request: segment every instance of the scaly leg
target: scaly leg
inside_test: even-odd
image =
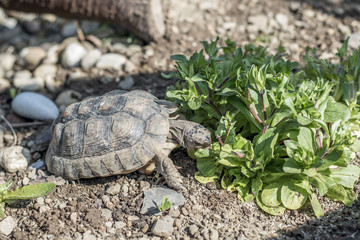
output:
[[[154,158],[158,171],[164,176],[168,185],[176,189],[184,189],[183,184],[182,186],[183,181],[181,176],[179,172],[177,170],[171,159],[166,155],[160,152],[161,153],[156,154]]]

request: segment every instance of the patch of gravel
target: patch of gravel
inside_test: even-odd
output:
[[[140,214],[145,190],[165,185],[164,179],[156,175],[146,176],[136,172],[127,175],[74,181],[68,181],[47,172],[44,163],[49,124],[45,125],[17,116],[11,107],[11,97],[8,90],[10,86],[24,89],[35,86],[35,90],[55,102],[60,111],[67,105],[91,95],[99,95],[114,89],[144,89],[163,99],[167,87],[175,81],[162,79],[159,73],[173,70],[173,62],[169,60],[170,55],[180,53],[189,55],[202,47],[199,41],[214,39],[219,36],[222,43],[229,37],[240,46],[251,42],[268,46],[270,52],[275,51],[280,42],[288,51],[290,60],[300,61],[306,46],[316,47],[321,58],[335,60],[335,52],[347,36],[351,37],[349,46],[360,47],[360,5],[354,1],[343,0],[321,1],[276,0],[272,1],[248,0],[209,1],[191,0],[182,1],[166,0],[164,4],[167,30],[165,39],[145,45],[141,40],[125,35],[123,30],[111,24],[100,27],[99,23],[81,21],[85,35],[84,42],[77,39],[75,22],[46,15],[0,12],[0,112],[13,124],[23,124],[16,128],[17,144],[30,151],[30,168],[13,174],[0,170],[0,184],[10,179],[18,186],[41,182],[55,182],[58,186],[50,195],[36,199],[17,202],[5,208],[6,219],[0,221],[0,239],[164,239],[168,237],[172,239],[331,239],[360,239],[359,214],[359,197],[351,208],[325,199],[320,199],[326,216],[315,219],[309,204],[297,211],[287,211],[281,216],[271,216],[261,211],[254,202],[241,203],[235,194],[219,188],[216,184],[203,185],[195,181],[196,163],[181,149],[174,150],[171,156],[184,179],[185,190],[179,191],[185,198],[184,204],[164,212],[153,215]],[[10,147],[16,139],[4,123],[0,121],[0,147]],[[359,183],[354,190],[358,196],[360,189]]]

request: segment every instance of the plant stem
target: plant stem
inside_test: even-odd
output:
[[[216,88],[221,88],[230,78],[230,76],[229,76],[225,78],[222,83],[221,82],[219,86],[216,86]]]
[[[257,121],[262,125],[263,125],[263,122],[258,115],[255,110],[250,104],[249,107],[249,108],[251,112]],[[249,89],[248,92],[248,99],[251,103],[251,97]]]
[[[7,124],[11,131],[13,135],[14,139],[14,140],[11,146],[15,146],[13,145],[17,144],[17,136],[15,131],[14,128],[13,128],[11,123],[2,115],[0,116],[3,121]]]
[[[277,110],[277,108],[275,106],[274,108],[270,114],[270,117],[274,116],[273,115]]]
[[[242,153],[237,153],[239,152],[232,151],[231,153],[241,158],[243,158],[247,155],[246,154]]]
[[[325,151],[323,155],[322,154],[321,159],[323,159],[329,154],[329,150]]]
[[[212,107],[218,114],[220,117],[223,116],[221,112],[217,106],[210,100],[209,99],[209,103]]]
[[[322,148],[323,147],[321,138],[318,130],[316,130],[317,140],[319,147],[320,148]]]
[[[263,135],[266,131],[268,128],[269,127],[265,124],[264,124],[261,135]]]
[[[260,94],[262,105],[262,107],[264,119],[265,121],[267,119],[266,108],[265,106],[263,92],[261,91],[259,92]]]
[[[216,136],[218,140],[220,145],[223,146],[224,146],[224,144],[220,136],[218,135]]]

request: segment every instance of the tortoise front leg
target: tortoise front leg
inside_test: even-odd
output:
[[[154,158],[158,171],[164,176],[168,185],[176,189],[184,189],[183,184],[182,186],[183,181],[181,176],[170,158],[166,155],[160,152],[161,153],[156,154]]]

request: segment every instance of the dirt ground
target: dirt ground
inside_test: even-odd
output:
[[[359,197],[351,208],[325,199],[320,200],[325,212],[324,218],[316,219],[309,204],[298,211],[287,211],[281,216],[270,216],[259,209],[254,202],[242,203],[235,194],[222,189],[214,184],[203,185],[195,181],[196,162],[188,157],[184,149],[175,149],[170,156],[184,179],[185,190],[181,191],[187,201],[183,206],[158,215],[140,215],[144,189],[165,185],[164,179],[156,175],[146,176],[136,172],[125,175],[74,181],[68,181],[55,177],[44,169],[23,171],[16,173],[0,172],[0,180],[13,179],[17,186],[22,186],[25,179],[31,183],[46,181],[55,181],[58,185],[51,194],[42,198],[19,202],[6,207],[5,213],[16,221],[16,226],[9,235],[1,235],[2,239],[212,239],[360,239],[359,210]],[[164,80],[159,73],[173,70],[173,62],[168,59],[173,54],[180,53],[188,55],[201,48],[200,41],[215,39],[218,35],[223,43],[229,37],[240,46],[250,42],[269,46],[269,52],[274,51],[280,42],[288,51],[290,60],[300,61],[306,46],[317,47],[321,58],[334,59],[336,50],[349,35],[356,36],[360,34],[360,3],[348,0],[320,0],[316,1],[278,0],[235,0],[185,1],[163,0],[167,30],[165,38],[157,42],[146,44],[113,25],[100,26],[93,34],[100,43],[95,40],[82,43],[100,49],[103,53],[114,52],[125,55],[133,64],[133,69],[115,70],[85,69],[81,67],[63,68],[60,54],[55,62],[57,69],[54,90],[46,86],[37,91],[55,100],[63,91],[72,90],[77,92],[79,100],[91,95],[99,95],[118,88],[127,75],[133,77],[134,83],[129,88],[146,90],[163,99],[168,85],[174,84],[176,80]],[[55,45],[61,49],[69,39],[75,39],[76,35],[69,35],[62,32],[69,20],[55,19],[51,16],[32,16],[28,19],[25,14],[0,14],[0,53],[10,53],[18,59],[9,71],[0,77],[8,80],[13,88],[15,73],[27,69],[33,74],[33,70],[23,66],[19,60],[23,49],[32,46],[39,46],[46,50]],[[34,126],[16,128],[18,144],[31,150],[33,161],[44,160],[46,149],[34,146],[36,135],[50,125]],[[11,99],[9,91],[0,88],[0,109],[12,123],[33,122],[15,115],[11,109]],[[167,237],[159,236],[152,231],[156,221],[168,215],[175,221]],[[5,147],[11,145],[14,140],[9,129],[5,129],[2,141]],[[38,23],[42,26],[39,30],[31,32],[28,27]],[[111,193],[107,189],[117,185],[121,186],[119,192]],[[17,25],[11,28],[10,16],[17,21]],[[74,72],[81,72],[83,77],[77,78],[73,77]],[[359,196],[360,185],[356,184],[355,193]],[[116,43],[121,43],[126,47],[120,48]],[[14,34],[8,39],[5,34]]]

